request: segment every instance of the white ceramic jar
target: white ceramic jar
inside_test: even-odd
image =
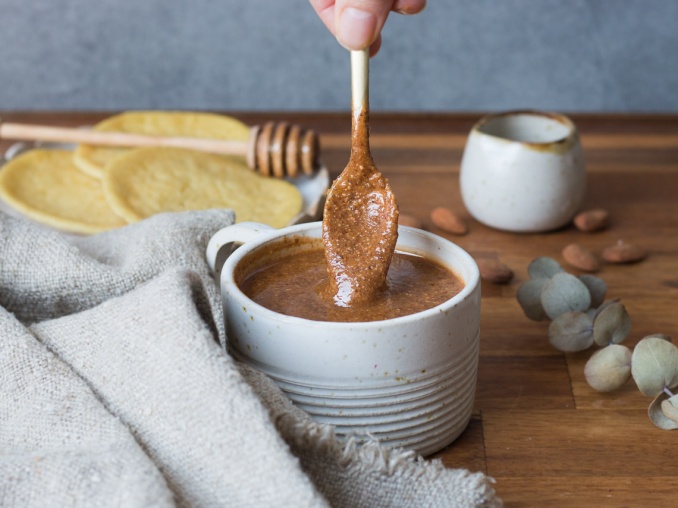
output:
[[[460,293],[437,307],[412,315],[381,321],[357,323],[320,322],[282,315],[260,306],[248,298],[238,287],[239,263],[248,264],[248,255],[283,238],[296,236],[321,239],[321,223],[317,222],[275,230],[259,224],[241,223],[222,229],[210,241],[207,252],[208,261],[219,277],[230,352],[235,358],[264,372],[274,380],[295,404],[317,421],[334,425],[339,436],[370,434],[388,446],[412,449],[424,455],[440,450],[455,440],[468,424],[473,406],[479,350],[480,289],[478,268],[471,256],[454,244],[436,235],[414,228],[400,227],[397,250],[425,256],[442,264],[463,279],[464,287]],[[222,267],[222,257],[230,253]],[[233,251],[233,245],[244,244]]]
[[[543,232],[559,228],[571,221],[581,205],[587,187],[583,155],[576,127],[568,117],[559,114],[536,111],[513,111],[486,116],[474,125],[469,135],[462,158],[460,173],[460,184],[462,199],[469,213],[480,222],[493,228],[514,232]]]

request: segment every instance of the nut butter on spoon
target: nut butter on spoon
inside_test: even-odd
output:
[[[350,159],[347,166],[333,184],[326,199],[322,227],[322,234],[329,277],[329,292],[336,305],[346,307],[372,302],[386,286],[386,277],[397,240],[398,209],[395,197],[387,181],[379,171],[372,160],[369,145],[369,114],[368,95],[369,49],[351,52],[352,118],[352,145]]]

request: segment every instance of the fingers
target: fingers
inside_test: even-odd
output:
[[[335,0],[309,0],[313,8],[322,21],[332,34],[334,34],[335,21],[334,17],[335,7],[334,9]]]
[[[360,50],[369,46],[371,57],[378,52],[381,45],[381,31],[391,10],[403,14],[416,14],[425,8],[427,0],[310,0],[311,5],[326,26],[337,38],[340,44],[350,50]]]
[[[340,44],[350,50],[360,50],[372,45],[377,39],[393,5],[393,0],[336,0],[334,9],[335,23],[334,32]]]
[[[371,57],[377,54],[380,48],[382,43],[382,38],[380,34],[375,41],[370,46],[370,57]]]
[[[425,8],[426,4],[426,0],[395,0],[393,3],[392,10],[400,14],[404,14],[409,15],[416,14],[420,12]]]

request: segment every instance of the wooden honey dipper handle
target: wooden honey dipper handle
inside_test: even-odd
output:
[[[98,131],[85,129],[46,126],[15,123],[3,123],[0,119],[0,139],[40,141],[125,147],[138,147],[163,146],[184,148],[220,154],[245,156],[249,167],[263,175],[278,177],[312,174],[318,167],[319,141],[316,132],[282,122],[278,123],[271,122],[251,128],[249,141],[234,141],[214,139],[182,137],[170,137],[131,133]]]

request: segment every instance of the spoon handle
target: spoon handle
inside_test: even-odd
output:
[[[368,103],[369,62],[369,48],[357,51],[351,51],[351,80],[352,102],[352,109],[355,117],[362,111],[363,107],[367,107]]]

